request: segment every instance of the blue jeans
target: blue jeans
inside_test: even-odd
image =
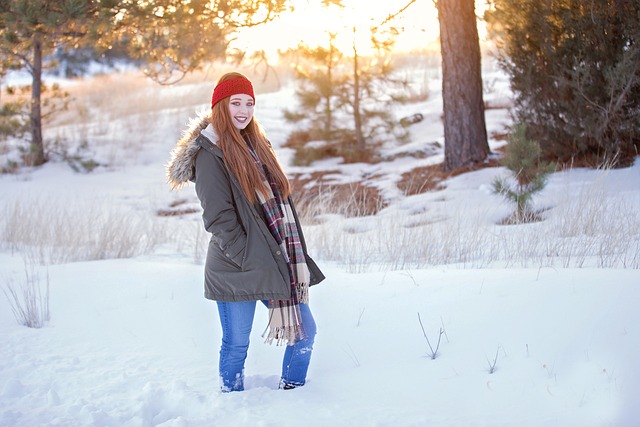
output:
[[[220,352],[219,371],[222,383],[221,388],[223,392],[238,391],[244,390],[244,366],[247,354],[256,305],[256,301],[248,301],[246,302],[217,302],[222,329],[222,343]],[[296,386],[301,386],[305,384],[307,372],[310,361],[316,330],[316,325],[310,310],[307,304],[300,304],[302,323],[305,332],[306,338],[286,347],[282,367],[281,384]],[[268,301],[262,301],[266,306]]]

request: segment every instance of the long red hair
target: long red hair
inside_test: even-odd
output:
[[[251,203],[255,203],[257,199],[256,191],[267,194],[267,189],[258,170],[244,138],[248,138],[256,153],[271,175],[284,198],[290,195],[291,187],[264,132],[254,116],[245,129],[239,130],[233,125],[229,111],[229,96],[218,102],[212,107],[211,122],[219,138],[218,145],[223,154],[226,165],[232,171],[239,181],[244,193]],[[224,75],[219,79],[218,84],[226,80],[239,77],[246,78],[242,74],[233,72]]]

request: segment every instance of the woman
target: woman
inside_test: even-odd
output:
[[[283,362],[280,388],[289,389],[304,385],[316,331],[316,326],[308,305],[308,288],[325,278],[308,254],[302,232],[290,195],[291,188],[270,144],[253,115],[255,98],[251,82],[239,73],[228,73],[221,77],[213,91],[211,114],[195,121],[177,143],[166,171],[171,188],[178,189],[189,181],[194,181],[197,195],[202,205],[204,228],[212,234],[208,249],[205,270],[205,298],[216,300],[222,329],[222,341],[219,364],[222,392],[244,390],[244,367],[256,303],[260,300],[269,308],[268,343],[287,344]]]

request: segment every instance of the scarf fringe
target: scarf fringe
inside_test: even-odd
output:
[[[308,304],[309,302],[309,283],[300,283],[298,284],[297,285],[297,295],[299,303]]]
[[[308,304],[309,300],[309,282],[304,283],[298,283],[296,286],[296,295],[298,304],[292,304],[288,303],[279,307],[277,301],[269,301],[269,319],[268,324],[262,336],[268,334],[264,342],[271,345],[275,340],[276,345],[279,346],[284,344],[293,345],[297,342],[307,337],[302,325],[302,320],[298,303]]]
[[[264,343],[271,344],[275,341],[276,345],[293,345],[299,341],[307,337],[303,327],[299,304],[289,305],[279,305],[282,303],[286,303],[286,301],[270,301],[269,306],[269,320],[266,328],[262,335],[263,337],[268,333]]]
[[[292,326],[287,326],[269,327],[269,333],[266,338],[265,341],[266,344],[273,344],[274,340],[277,346],[284,345],[293,345],[306,337],[302,328],[301,325],[294,325]]]

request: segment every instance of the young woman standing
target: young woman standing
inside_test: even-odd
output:
[[[289,389],[305,384],[316,330],[316,326],[308,305],[309,286],[319,283],[325,277],[307,253],[304,237],[290,194],[291,188],[270,144],[254,116],[255,98],[251,82],[240,73],[228,73],[221,77],[213,91],[211,114],[194,121],[174,148],[167,169],[168,180],[172,188],[176,189],[193,180],[203,211],[204,228],[211,234],[205,267],[205,298],[216,300],[222,329],[222,341],[219,363],[222,392],[244,390],[244,366],[257,301],[261,301],[269,310],[267,343],[287,344],[283,360],[280,388]]]

